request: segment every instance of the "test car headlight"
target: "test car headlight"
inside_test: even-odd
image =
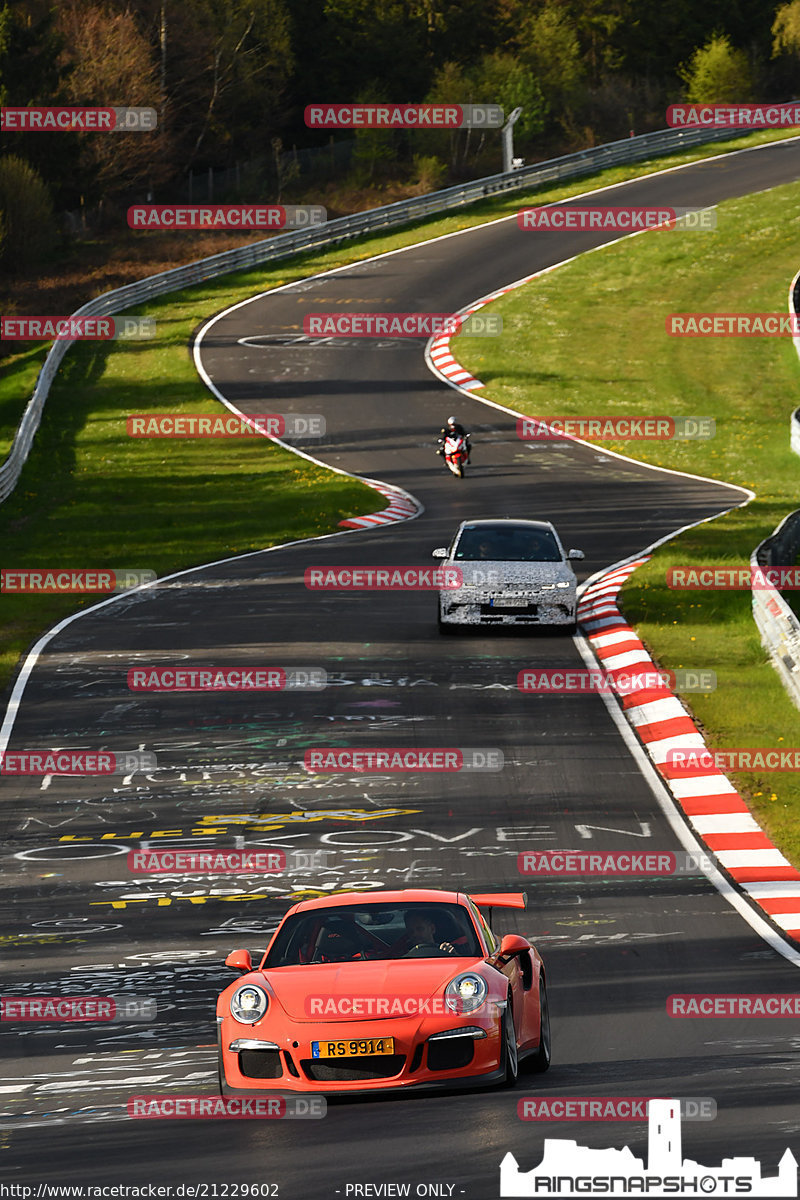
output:
[[[481,975],[473,972],[468,972],[458,976],[449,983],[445,990],[445,1004],[452,1012],[459,1013],[472,1012],[482,1006],[488,994],[488,988],[486,982]]]
[[[556,587],[560,589],[569,588],[571,585],[569,581],[565,581],[556,583]]]
[[[267,993],[261,988],[252,984],[246,984],[235,991],[230,1000],[230,1009],[233,1016],[239,1021],[243,1023],[253,1024],[262,1018],[266,1011],[269,1003]]]

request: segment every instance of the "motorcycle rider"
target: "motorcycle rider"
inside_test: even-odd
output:
[[[439,432],[439,447],[437,454],[444,455],[444,439],[448,436],[460,436],[464,438],[467,455],[467,462],[469,465],[471,450],[470,436],[459,422],[457,422],[454,416],[449,416],[446,423]]]

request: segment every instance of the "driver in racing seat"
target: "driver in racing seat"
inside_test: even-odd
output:
[[[435,923],[429,914],[422,910],[408,910],[404,916],[405,935],[399,939],[391,949],[399,958],[416,946],[422,944],[433,945],[450,954],[458,954],[459,952],[451,941],[438,942]]]
[[[439,448],[436,453],[439,455],[444,455],[444,440],[446,436],[461,436],[465,439],[465,443],[467,451],[467,463],[470,462],[471,447],[470,436],[459,422],[457,422],[454,416],[450,416],[439,432]]]

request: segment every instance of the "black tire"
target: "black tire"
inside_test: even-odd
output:
[[[519,1074],[519,1059],[513,1015],[511,994],[509,994],[507,1000],[503,1021],[503,1050],[502,1059],[504,1071],[504,1077],[501,1086],[512,1089],[516,1084]]]
[[[536,1073],[542,1073],[548,1070],[551,1062],[551,1037],[547,993],[544,979],[540,974],[539,987],[540,1011],[540,1034],[539,1047],[535,1054],[529,1060],[529,1069]]]
[[[229,1094],[227,1088],[224,1077],[222,1053],[221,1026],[218,1026],[217,1036],[218,1056],[218,1087],[220,1096],[224,1097]]]
[[[465,468],[463,463],[459,462],[458,467],[458,474],[460,478],[463,478],[465,473]]]
[[[454,632],[454,626],[450,624],[443,622],[440,615],[438,615],[437,620],[438,630],[441,635],[452,635]]]

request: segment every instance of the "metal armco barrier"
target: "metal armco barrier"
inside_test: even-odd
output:
[[[793,703],[800,709],[800,621],[777,588],[770,586],[752,590],[753,617],[760,633],[762,644],[769,654]],[[788,515],[770,536],[758,545],[751,556],[751,566],[793,565],[800,549],[800,509]],[[791,450],[800,455],[800,407],[792,413],[790,420],[791,434]],[[789,286],[789,314],[800,312],[800,271]],[[793,335],[794,347],[800,357],[800,337]]]
[[[506,191],[517,191],[548,182],[578,178],[614,166],[634,163],[662,153],[673,152],[714,141],[725,141],[753,131],[748,127],[726,129],[663,130],[599,146],[510,172],[503,173],[338,219],[313,228],[288,232],[164,272],[106,293],[79,308],[72,316],[118,314],[146,300],[232,272],[250,268],[307,250],[334,245],[345,240],[455,208]],[[62,358],[73,341],[55,341],[46,359],[15,436],[11,452],[0,467],[0,504],[13,492],[31,448],[51,384]]]
[[[778,589],[773,586],[764,586],[752,590],[753,616],[760,633],[762,644],[767,651],[789,695],[796,707],[800,708],[800,622]],[[770,536],[759,544],[751,557],[751,568],[793,564],[800,548],[800,511],[795,511],[787,516]]]

